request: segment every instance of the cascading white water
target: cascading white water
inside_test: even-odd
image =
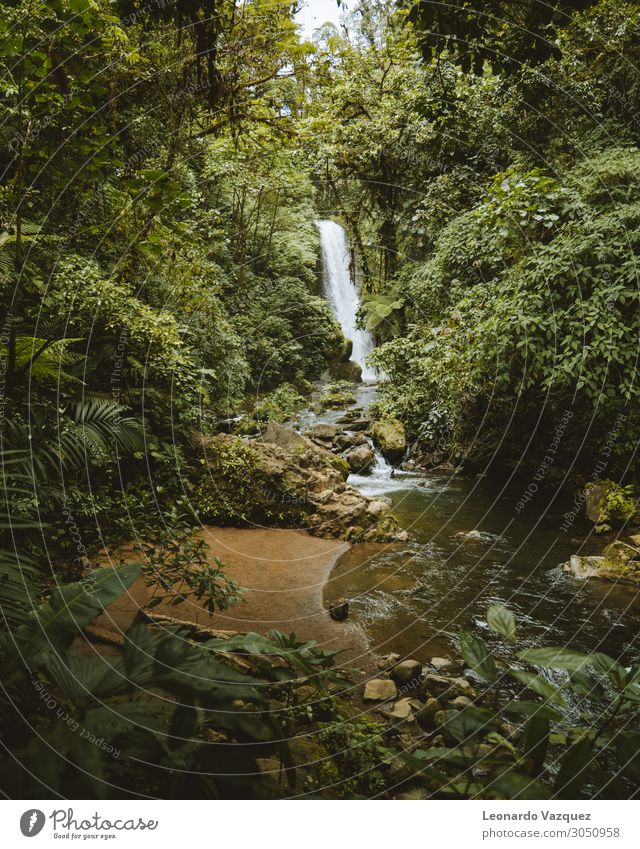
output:
[[[323,278],[325,294],[335,317],[341,326],[345,336],[353,342],[351,361],[356,362],[362,368],[362,381],[368,383],[376,382],[378,376],[376,370],[366,364],[366,358],[373,350],[373,340],[369,332],[356,326],[356,314],[360,304],[357,290],[351,279],[349,268],[349,251],[345,231],[339,224],[330,220],[315,221],[320,233],[323,261]]]

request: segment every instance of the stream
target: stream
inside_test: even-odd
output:
[[[530,481],[514,477],[507,483],[461,473],[426,473],[395,470],[379,454],[370,473],[350,476],[348,482],[368,496],[386,495],[392,500],[394,515],[411,536],[405,544],[357,544],[337,563],[325,592],[327,602],[342,596],[350,599],[350,618],[364,629],[374,650],[381,655],[396,652],[423,660],[435,655],[451,655],[460,627],[476,631],[486,629],[486,608],[493,603],[503,604],[514,613],[519,628],[515,651],[529,646],[568,645],[582,651],[605,651],[627,665],[640,659],[640,593],[633,587],[596,581],[579,581],[561,568],[571,555],[595,553],[602,544],[588,537],[591,526],[578,520],[567,533],[561,530],[563,514],[571,504],[573,493],[548,495],[541,491],[517,514],[515,506]],[[323,250],[325,295],[344,331],[354,341],[352,359],[361,364],[374,345],[368,333],[354,325],[359,295],[349,276],[348,247],[344,231],[336,222],[318,221]],[[365,364],[355,406],[365,412],[376,395],[376,372]],[[322,412],[302,411],[298,423],[303,431],[318,422],[337,422],[346,410]],[[514,648],[498,642],[495,652],[507,659]]]

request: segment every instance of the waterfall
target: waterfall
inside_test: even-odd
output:
[[[320,233],[323,262],[323,279],[324,291],[333,313],[340,325],[345,336],[353,342],[351,361],[356,362],[362,368],[362,381],[368,383],[373,383],[378,379],[376,370],[366,364],[365,359],[373,350],[373,341],[369,332],[356,326],[356,314],[360,304],[357,290],[351,279],[349,271],[349,251],[345,231],[339,224],[330,220],[321,220],[316,222]]]

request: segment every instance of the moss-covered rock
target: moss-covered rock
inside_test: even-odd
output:
[[[370,429],[370,435],[375,445],[389,462],[395,463],[399,462],[402,458],[406,449],[406,437],[404,428],[401,422],[396,419],[384,419],[372,423]]]
[[[320,398],[319,403],[320,410],[335,409],[341,409],[356,403],[356,397],[351,388],[342,388],[328,391]]]
[[[303,528],[318,536],[375,541],[392,541],[407,538],[389,511],[380,509],[378,501],[367,497],[344,483],[349,471],[346,462],[297,433],[276,423],[271,423],[260,441],[248,441],[233,435],[220,434],[203,442],[205,468],[194,494],[194,502],[203,521],[223,525],[242,526],[254,524],[278,527]]]
[[[564,568],[578,578],[585,579],[593,578],[627,584],[640,585],[640,549],[618,541],[611,544],[605,548],[602,556],[581,556],[575,555],[566,563]]]

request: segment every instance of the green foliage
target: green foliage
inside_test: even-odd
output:
[[[505,429],[502,417],[517,399],[524,401],[521,416],[529,416],[530,405],[549,397],[556,410],[576,403],[591,411],[604,429],[622,400],[636,398],[635,349],[639,316],[634,304],[636,254],[640,247],[634,239],[640,214],[625,185],[638,165],[637,151],[615,149],[597,156],[566,173],[566,188],[560,193],[554,181],[542,182],[548,190],[540,202],[540,176],[535,174],[533,200],[528,192],[529,178],[525,175],[513,196],[513,174],[502,183],[495,177],[492,198],[448,226],[441,235],[416,299],[416,307],[440,293],[440,324],[428,326],[416,308],[417,323],[408,340],[399,337],[376,352],[376,362],[389,375],[388,396],[392,406],[405,415],[414,434],[424,437],[428,432],[425,423],[436,416],[450,445],[466,445],[481,427]],[[595,174],[600,184],[608,180],[607,198],[618,195],[615,205],[593,189]],[[524,235],[530,226],[541,228],[538,236]],[[557,204],[558,215],[548,213],[550,203]],[[493,395],[500,399],[486,416]],[[454,249],[459,263],[447,261]],[[460,242],[463,221],[468,236]]]
[[[254,415],[258,421],[268,421],[285,422],[292,418],[303,399],[298,393],[295,387],[289,384],[283,384],[275,390],[261,397],[256,403],[254,407]]]
[[[532,668],[510,668],[497,675],[498,668],[489,645],[469,634],[462,632],[459,645],[465,661],[491,685],[483,696],[483,707],[473,705],[445,713],[442,731],[455,746],[420,749],[403,757],[412,772],[437,796],[487,799],[606,798],[629,798],[637,778],[637,759],[627,754],[635,750],[640,704],[640,667],[627,669],[604,653],[585,654],[563,647],[524,649],[517,657]],[[486,616],[495,631],[511,640],[516,630],[511,612],[494,605]],[[507,740],[503,735],[504,717],[527,717],[517,734]],[[520,693],[512,694],[505,675],[524,685]],[[579,710],[579,720],[566,720],[570,700],[574,711]],[[530,693],[539,700],[529,700]]]
[[[353,404],[357,401],[353,390],[355,386],[348,381],[337,381],[326,385],[323,394],[318,402],[320,409],[341,409]]]

